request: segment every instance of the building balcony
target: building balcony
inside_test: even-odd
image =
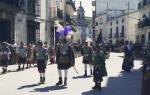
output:
[[[118,33],[114,33],[114,37],[117,38],[119,37],[119,34]]]
[[[143,21],[139,21],[138,24],[138,28],[142,28],[150,26],[150,18],[144,20]]]
[[[63,19],[63,11],[61,9],[57,8],[57,18],[59,19]]]
[[[66,14],[66,18],[65,21],[69,23],[71,23],[71,20],[70,15]]]
[[[124,37],[124,33],[120,33],[120,37]]]
[[[65,5],[66,9],[66,13],[69,15],[73,15],[73,14],[76,10],[75,3],[71,0],[66,0],[66,7]]]
[[[109,34],[109,38],[112,38],[112,34]]]
[[[142,1],[138,3],[138,9],[141,9],[148,5],[150,5],[150,0],[142,0]]]
[[[18,11],[25,10],[25,1],[23,0],[0,0],[0,9],[9,11],[13,13],[17,13]]]

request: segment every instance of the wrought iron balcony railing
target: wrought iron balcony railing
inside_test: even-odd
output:
[[[142,1],[138,3],[138,9],[145,8],[143,7],[150,4],[150,0],[142,0]]]
[[[144,20],[138,22],[138,28],[143,28],[147,26],[150,26],[150,18],[148,18]]]
[[[57,16],[59,19],[63,19],[63,11],[61,9],[57,8]]]
[[[71,22],[71,20],[70,15],[66,14],[66,22],[72,23]]]
[[[0,3],[3,3],[9,6],[14,7],[20,9],[25,9],[25,1],[23,0],[0,0]]]
[[[120,33],[120,37],[124,37],[124,33]]]
[[[109,34],[109,38],[112,38],[112,34]]]
[[[118,33],[114,33],[114,37],[116,38],[120,36],[119,35]]]

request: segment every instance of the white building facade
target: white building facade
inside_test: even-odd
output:
[[[137,28],[136,25],[138,22],[139,17],[139,13],[138,11],[134,11],[136,12],[126,13],[124,14],[111,20],[109,20],[107,21],[108,31],[107,29],[108,33],[108,37],[107,35],[108,39],[107,42],[114,44],[122,42],[120,43],[122,43],[127,40],[130,41],[132,41],[134,44],[136,41],[136,31],[137,33],[136,28]]]
[[[102,12],[98,14],[97,14],[95,22],[95,29],[96,39],[101,31],[102,35],[102,38],[104,42],[115,44],[120,42],[124,42],[126,40],[132,41],[134,44],[136,41],[136,25],[138,22],[139,17],[139,13],[138,11],[130,12],[129,13],[125,11],[118,12],[117,15],[115,11],[114,13],[111,11],[107,10],[103,12]]]
[[[94,20],[93,21],[93,33],[95,36],[96,37],[92,37],[96,40],[101,31],[103,41],[106,42],[114,43],[118,42],[117,43],[121,40],[130,40],[134,42],[135,42],[136,36],[135,37],[135,32],[137,29],[138,28],[134,25],[138,23],[139,13],[135,10],[137,10],[137,5],[138,1],[136,0],[122,0],[124,1],[116,0],[94,0],[95,2],[96,3],[92,5],[96,8],[95,9],[93,13]]]
[[[0,40],[5,41],[11,42],[11,40],[15,40],[17,44],[20,44],[21,41],[25,43],[30,42],[37,42],[38,40],[47,41],[47,38],[49,37],[46,36],[48,31],[49,31],[47,27],[47,22],[48,16],[47,14],[49,13],[47,9],[49,3],[48,1],[50,0],[12,0],[8,1],[4,0],[1,0],[0,4],[3,5],[0,9],[0,10],[4,12],[0,14],[3,14],[1,18],[2,22],[2,23],[6,25],[6,27],[3,27],[3,25],[0,25],[0,31],[5,31],[0,34],[1,35],[5,36],[4,37],[0,37],[1,38]],[[12,7],[9,7],[10,6]],[[8,34],[5,34],[6,33]]]
[[[50,44],[55,39],[54,30],[54,21],[60,19],[63,21],[68,20],[69,22],[70,18],[70,15],[74,13],[72,12],[75,12],[75,6],[73,1],[71,0],[1,0],[0,5],[0,41],[6,41],[11,42],[11,40],[15,40],[17,44],[20,44],[21,41],[25,43],[32,42],[36,43],[39,40],[44,41],[42,42],[46,41]],[[60,8],[59,10],[57,9]]]

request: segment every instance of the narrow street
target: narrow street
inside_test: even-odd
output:
[[[78,75],[73,68],[70,69],[68,79],[68,85],[67,87],[59,86],[55,86],[55,84],[58,80],[57,67],[56,65],[49,65],[47,66],[46,77],[46,84],[40,85],[38,85],[39,80],[39,76],[37,70],[37,68],[33,68],[18,72],[13,71],[9,73],[4,75],[0,75],[0,86],[1,90],[0,91],[0,95],[140,95],[141,83],[141,75],[142,75],[139,68],[141,67],[141,61],[135,60],[134,62],[135,66],[132,73],[127,73],[121,72],[121,67],[123,59],[123,53],[111,53],[110,58],[106,61],[107,65],[108,76],[104,78],[104,80],[102,83],[102,91],[94,90],[91,89],[94,84],[90,75],[86,78],[85,78],[81,76],[85,73],[84,72],[82,61],[82,57],[76,59],[76,64],[75,66],[79,73]],[[12,66],[8,69],[12,70],[17,68],[17,66]],[[1,68],[0,71],[1,73]]]

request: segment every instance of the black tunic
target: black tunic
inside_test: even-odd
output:
[[[73,64],[74,66],[75,60],[74,53],[72,47],[68,44],[64,44],[57,46],[56,57],[57,68],[60,69],[69,69]],[[64,49],[65,48],[67,49]]]

